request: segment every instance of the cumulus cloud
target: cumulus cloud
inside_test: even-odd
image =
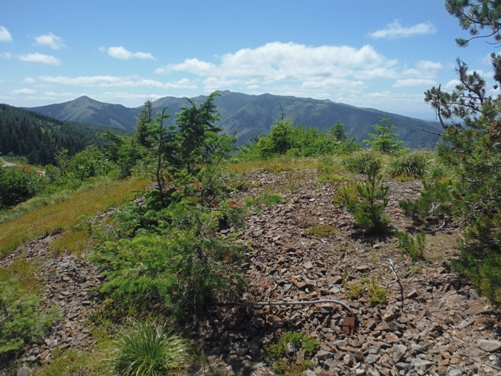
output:
[[[36,42],[37,45],[46,46],[52,49],[57,50],[62,48],[66,46],[65,45],[60,37],[57,36],[50,32],[50,33],[42,35],[39,36],[35,38]]]
[[[12,41],[12,37],[8,30],[4,26],[0,26],[0,42],[10,42]]]
[[[32,84],[36,83],[36,80],[34,78],[30,77],[26,77],[20,82],[23,83],[28,84]]]
[[[347,46],[322,46],[316,47],[293,43],[272,42],[254,49],[248,48],[239,50],[234,53],[228,53],[221,56],[218,63],[204,61],[194,58],[187,59],[183,62],[162,67],[156,70],[156,73],[182,72],[198,76],[221,80],[236,79],[242,81],[257,79],[262,83],[270,84],[280,81],[322,81],[333,78],[344,79],[367,79],[395,77],[396,60],[388,59],[376,51],[372,46],[368,45],[358,48]]]
[[[187,79],[183,79],[173,82],[164,82],[138,77],[106,76],[108,75],[94,76],[79,76],[75,77],[61,76],[56,76],[44,75],[39,78],[39,80],[46,83],[55,84],[80,86],[95,87],[148,87],[165,89],[168,88],[197,88]]]
[[[25,88],[21,88],[23,89],[19,89],[12,91],[13,94],[22,95],[31,95],[36,94],[36,91],[31,89]]]
[[[117,59],[126,60],[134,59],[149,60],[154,60],[154,56],[150,53],[140,52],[132,52],[128,50],[122,46],[115,46],[107,48],[101,48],[101,51],[107,52],[109,56]]]
[[[431,79],[436,77],[439,70],[443,68],[442,64],[438,62],[428,61],[416,61],[414,68],[406,69],[401,73],[408,78],[412,77],[418,79]]]
[[[413,78],[411,79],[401,79],[397,80],[395,84],[391,87],[397,88],[406,87],[411,87],[422,86],[429,87],[437,84],[434,80],[427,79],[423,79]]]
[[[60,61],[56,58],[52,56],[38,53],[31,53],[33,54],[22,55],[18,56],[18,59],[25,62],[30,62],[41,63],[51,65],[59,65]]]
[[[368,34],[369,36],[375,39],[394,39],[405,38],[413,36],[418,35],[434,34],[437,30],[431,22],[426,22],[417,24],[413,26],[407,27],[402,26],[399,21],[394,21],[383,28]]]

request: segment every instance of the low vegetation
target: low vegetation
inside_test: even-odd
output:
[[[312,337],[299,332],[286,332],[278,338],[277,342],[268,346],[266,350],[267,356],[274,362],[273,369],[278,374],[290,376],[302,375],[305,370],[313,367],[313,364],[310,359],[314,351],[316,351],[319,345],[319,343]],[[305,355],[303,360],[299,364],[296,360],[296,355],[298,351],[302,351]]]
[[[427,234],[453,224],[460,232],[460,258],[452,260],[455,271],[464,273],[493,304],[501,306],[501,182],[499,173],[501,164],[501,99],[485,96],[485,83],[477,73],[469,73],[466,64],[459,62],[460,83],[451,94],[434,87],[426,93],[426,99],[436,110],[445,131],[436,151],[406,151],[386,116],[375,126],[364,148],[347,135],[340,121],[326,132],[294,125],[283,119],[271,127],[271,132],[237,151],[234,137],[222,134],[216,124],[218,116],[214,103],[215,93],[199,105],[190,101],[168,126],[166,109],[154,119],[151,101],[146,101],[133,136],[104,133],[101,142],[74,153],[59,149],[50,165],[39,167],[20,163],[18,167],[0,167],[0,258],[4,258],[17,248],[22,253],[24,244],[39,237],[54,236],[53,251],[55,255],[70,252],[90,259],[100,271],[103,281],[99,291],[103,309],[95,317],[103,338],[87,358],[71,350],[54,353],[54,362],[40,372],[54,375],[63,368],[87,369],[98,374],[164,374],[187,367],[189,347],[178,330],[187,322],[200,322],[217,303],[241,295],[246,288],[246,281],[239,266],[250,246],[237,238],[247,216],[284,203],[288,195],[295,192],[302,177],[299,168],[318,170],[318,181],[332,185],[334,205],[348,210],[357,226],[357,234],[373,241],[382,237],[393,238],[402,252],[414,261],[426,262],[425,243]],[[45,332],[58,318],[54,308],[44,309],[40,304],[41,290],[36,271],[37,265],[16,261],[2,268],[0,274],[0,359],[13,365],[23,346],[40,340]],[[301,351],[308,355],[316,350],[317,344],[311,337],[298,333],[286,333],[266,349],[277,373],[295,375],[312,366],[307,357],[298,365],[290,354]],[[391,178],[401,181],[420,179],[424,185],[417,200],[404,200],[399,203],[402,210],[414,223],[414,230],[397,228],[387,213]],[[345,275],[344,289],[347,296],[366,299],[374,304],[386,304],[389,292],[375,275],[352,281]],[[236,199],[238,191],[252,188],[243,174],[261,170],[287,176],[287,184],[267,187],[262,196],[248,195],[246,201]],[[304,236],[323,238],[336,235],[336,229],[306,217],[297,219]],[[464,2],[447,1],[450,12],[463,20]],[[497,78],[501,77],[499,56],[492,56]],[[472,13],[479,21],[491,22],[484,12]],[[468,29],[475,18],[464,23]]]

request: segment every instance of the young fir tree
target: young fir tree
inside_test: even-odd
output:
[[[400,135],[392,132],[396,127],[392,124],[389,123],[390,119],[386,115],[380,119],[381,124],[376,124],[373,126],[376,132],[377,133],[367,133],[373,140],[364,140],[364,143],[368,144],[371,148],[381,152],[391,154],[395,154],[403,152],[407,149],[402,146],[403,141],[397,139]]]

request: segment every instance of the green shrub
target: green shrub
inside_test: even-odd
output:
[[[420,151],[416,151],[395,158],[390,161],[388,169],[389,171],[389,175],[394,178],[410,178],[414,179],[423,178],[427,171],[427,167],[429,162],[430,157],[430,153]]]
[[[243,286],[243,281],[238,271],[233,265],[242,258],[243,245],[236,240],[237,233],[230,236],[217,236],[216,233],[221,226],[238,226],[240,211],[238,206],[227,204],[215,209],[200,206],[196,199],[188,197],[161,210],[152,210],[147,207],[130,205],[115,214],[115,220],[97,231],[103,238],[95,252],[89,256],[100,268],[105,279],[100,291],[112,297],[124,315],[155,311],[159,313],[173,314],[182,319],[187,319],[189,314],[205,312],[215,301],[218,295],[231,293]]]
[[[11,360],[14,358],[14,354],[20,350],[25,344],[33,343],[41,339],[46,330],[55,318],[55,314],[44,312],[40,306],[38,296],[28,294],[20,285],[16,279],[11,279],[7,281],[0,281],[0,359]]]
[[[245,199],[245,205],[248,207],[254,207],[258,211],[260,211],[262,206],[271,208],[278,205],[283,204],[284,200],[284,196],[279,193],[271,193],[266,190],[262,197],[251,198]]]
[[[354,215],[356,223],[364,227],[368,232],[375,233],[383,232],[389,224],[389,220],[384,211],[388,203],[387,193],[390,187],[382,183],[382,178],[379,174],[379,165],[376,161],[368,165],[367,178],[367,182],[356,186],[357,191],[357,195],[354,199],[351,195],[345,194],[346,209]]]
[[[414,221],[418,223],[425,221],[430,222],[439,222],[442,224],[452,220],[456,202],[453,199],[453,184],[450,180],[446,181],[431,181],[430,183],[423,181],[423,187],[417,200],[408,200],[400,201],[399,205],[403,210],[405,215],[413,218]]]
[[[20,169],[12,167],[6,168],[0,165],[0,209],[11,207],[27,200],[36,195],[42,186],[41,177],[33,171],[24,171]]]
[[[143,322],[136,322],[132,325],[121,330],[116,341],[112,345],[113,351],[111,359],[111,363],[113,368],[118,375],[125,376],[163,376],[187,367],[189,358],[189,348],[188,341],[183,338],[169,332],[165,323],[147,321]]]
[[[348,283],[345,279],[344,284],[345,293],[348,297],[357,299],[359,298],[365,293],[366,289],[366,282],[365,278],[355,282]]]
[[[380,280],[375,278],[376,277],[371,277],[367,285],[368,300],[373,304],[385,304],[389,295],[389,291],[380,285]]]
[[[345,170],[353,173],[366,174],[370,169],[377,165],[379,171],[382,165],[381,158],[380,154],[372,150],[365,149],[360,151],[355,152],[347,156],[343,159],[341,163],[341,167]]]
[[[308,358],[318,348],[319,344],[313,337],[297,332],[287,332],[278,338],[277,343],[269,345],[266,350],[266,354],[271,360],[275,361],[273,368],[278,374],[291,375],[301,375],[307,368],[312,368],[313,364]],[[301,350],[305,352],[305,360],[300,364],[296,364],[295,353]],[[293,349],[293,354],[288,354],[288,349]]]
[[[401,251],[409,255],[410,258],[415,261],[420,259],[424,259],[424,253],[426,233],[424,231],[417,235],[413,236],[406,232],[396,230],[395,234],[398,240],[398,246]]]

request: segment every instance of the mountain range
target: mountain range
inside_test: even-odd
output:
[[[280,119],[291,120],[294,125],[313,126],[323,130],[331,128],[338,120],[344,124],[346,133],[360,141],[368,138],[367,133],[374,132],[373,126],[380,123],[381,118],[386,117],[390,118],[390,123],[396,126],[395,132],[408,148],[432,148],[439,138],[435,133],[441,131],[433,123],[396,114],[392,114],[369,108],[361,108],[325,100],[287,96],[280,96],[269,94],[251,95],[226,91],[220,91],[214,102],[220,115],[220,119],[217,125],[229,134],[236,134],[240,146],[254,137],[267,134],[274,123]],[[72,101],[26,109],[61,120],[67,120],[92,125],[111,127],[130,131],[134,130],[137,118],[142,107],[130,108],[117,104],[102,103],[86,96],[82,96]],[[154,112],[160,112],[168,106],[167,113],[171,114],[170,123],[174,122],[175,116],[183,106],[191,105],[185,98],[165,97],[153,101]],[[199,96],[190,99],[199,104],[206,100],[208,96]]]

